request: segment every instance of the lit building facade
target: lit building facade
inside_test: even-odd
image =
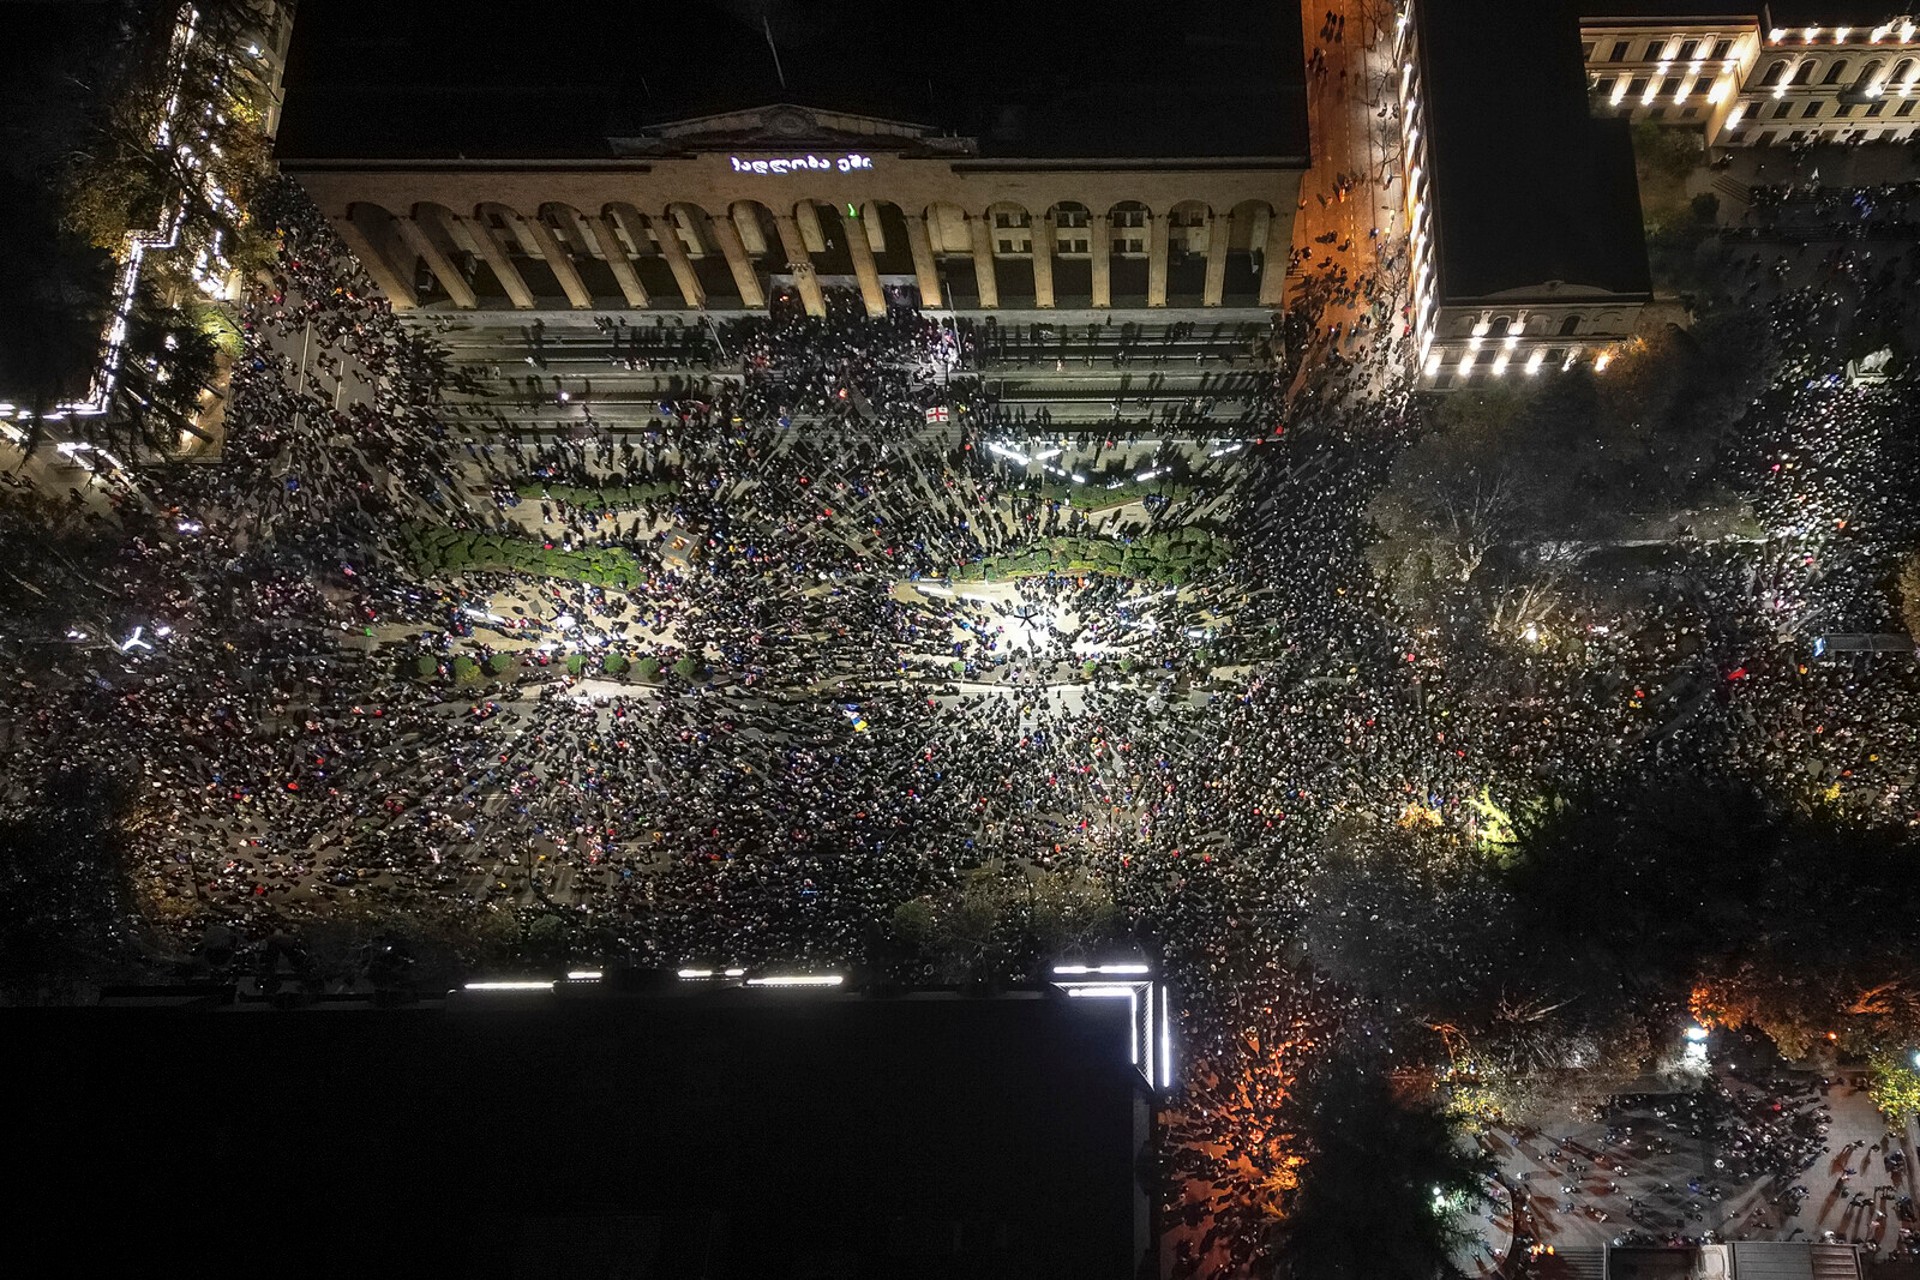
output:
[[[495,29],[483,20],[388,22],[378,6],[346,0],[303,13],[294,33],[280,167],[305,187],[398,310],[758,310],[786,292],[820,315],[828,288],[855,290],[873,315],[895,300],[960,310],[1278,307],[1282,302],[1301,178],[1307,166],[1304,71],[1297,17],[1248,0],[1223,6],[1244,38],[1157,53],[1165,67],[1119,68],[1059,56],[1077,19],[1002,2],[1004,24],[984,12],[936,63],[898,9],[875,0],[847,0],[826,22],[813,7],[771,5],[771,22],[702,28],[703,12],[573,0],[549,29],[599,33],[570,47],[517,49],[503,65],[488,45]],[[679,76],[657,102],[625,38],[658,54],[678,49],[701,73]],[[1159,20],[1146,0],[1117,0],[1147,25]],[[448,69],[429,85],[415,81],[421,64]],[[501,6],[508,28],[524,15]]]
[[[1401,161],[1409,244],[1411,325],[1423,388],[1449,390],[1587,365],[1603,371],[1621,342],[1631,337],[1651,291],[1627,121],[1594,117],[1584,92],[1579,31],[1572,12],[1550,4],[1516,10],[1495,0],[1409,0],[1398,16],[1395,41],[1401,109]],[[1525,113],[1484,89],[1489,82],[1512,85],[1528,96]]]
[[[1302,167],[1283,160],[1218,167],[1175,160],[1142,167],[1052,161],[1017,165],[980,158],[971,140],[942,137],[914,125],[782,106],[665,126],[648,137],[617,140],[627,155],[609,161],[455,165],[287,160],[282,167],[301,181],[397,308],[762,309],[775,290],[791,287],[811,313],[822,314],[826,286],[855,287],[872,315],[884,311],[888,289],[911,289],[922,306],[971,308],[1280,305]]]
[[[1669,4],[1646,4],[1622,14],[1620,5],[1589,4],[1581,23],[1584,56],[1595,108],[1640,120],[1701,127],[1711,146],[1761,146],[1816,142],[1907,142],[1920,126],[1920,27],[1913,18],[1855,4],[1714,6],[1712,0],[1675,0]]]

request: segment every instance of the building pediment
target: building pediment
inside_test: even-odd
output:
[[[718,150],[787,149],[802,146],[878,149],[970,154],[976,149],[972,139],[941,136],[933,126],[778,102],[761,107],[666,122],[647,127],[635,136],[608,138],[617,155],[639,155]]]

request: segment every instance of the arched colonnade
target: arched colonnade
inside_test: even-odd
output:
[[[884,312],[888,287],[911,285],[927,307],[1281,305],[1291,225],[1264,201],[1246,200],[1225,210],[1186,200],[1160,210],[1129,200],[1098,210],[1067,200],[1039,210],[1004,200],[977,211],[942,202],[911,210],[888,200],[840,205],[805,198],[790,205],[740,199],[717,211],[684,201],[653,210],[618,201],[590,211],[555,202],[528,209],[487,202],[459,209],[428,202],[399,211],[360,201],[334,220],[342,235],[395,307],[637,309],[656,307],[761,309],[776,290],[792,288],[811,314],[824,314],[824,288],[844,283],[858,289],[870,315]]]

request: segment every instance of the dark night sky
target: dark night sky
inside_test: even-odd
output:
[[[281,152],[287,157],[604,156],[607,136],[629,134],[648,124],[785,101],[931,125],[981,140],[983,154],[1045,157],[1303,155],[1306,149],[1304,72],[1297,9],[1253,0],[1201,0],[1185,5],[1119,0],[1090,9],[987,0],[953,9],[953,21],[930,21],[891,0],[699,0],[660,6],[571,0],[536,7],[485,0],[460,5],[458,22],[439,4],[330,0],[303,10],[290,53]],[[761,23],[763,11],[776,39],[789,85],[782,89]]]

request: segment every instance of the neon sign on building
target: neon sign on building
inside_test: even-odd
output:
[[[811,154],[773,159],[746,159],[736,155],[728,157],[734,172],[770,175],[837,170],[842,173],[874,169],[872,158],[861,154],[852,153],[835,157],[825,157]]]

